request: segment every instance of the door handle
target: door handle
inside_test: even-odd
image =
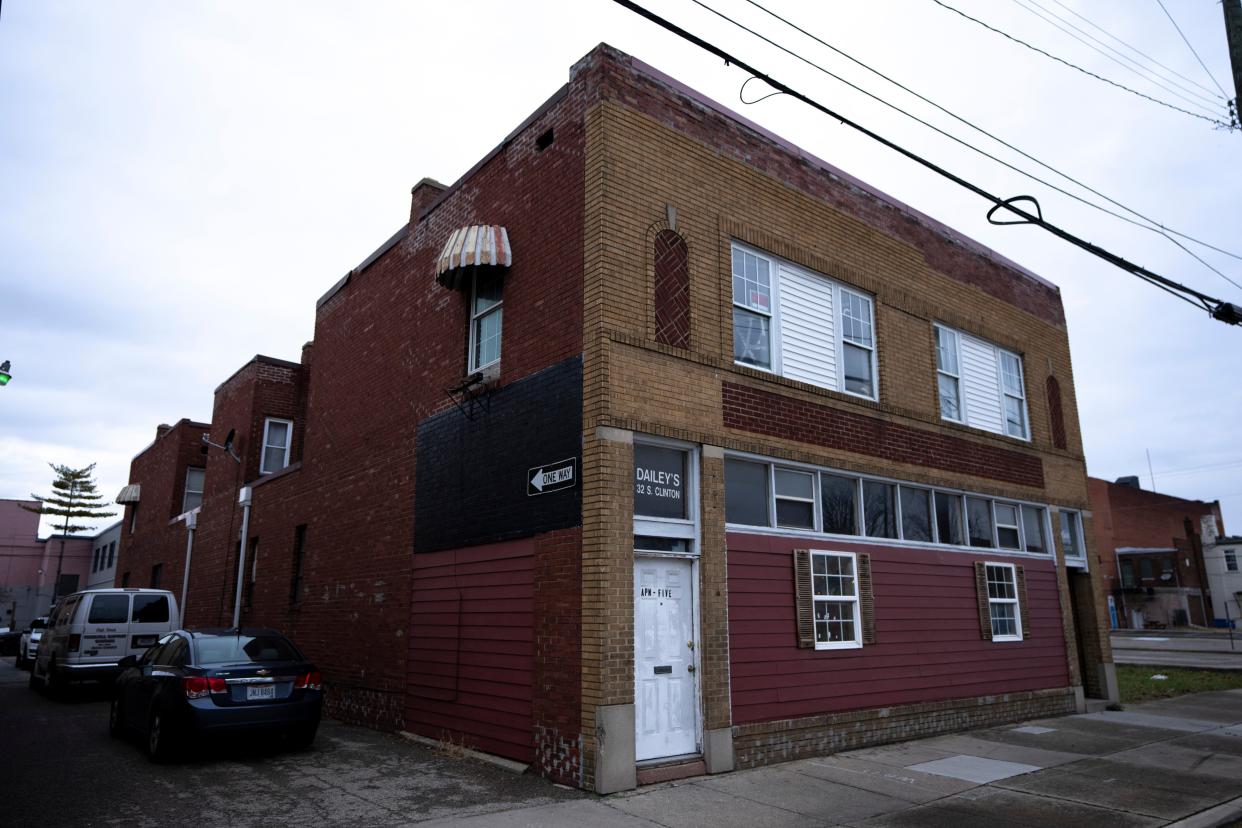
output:
[[[687,666],[687,672],[691,674],[695,674],[696,670],[695,666],[692,664]]]

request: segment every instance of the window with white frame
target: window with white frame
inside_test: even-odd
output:
[[[187,468],[185,482],[185,488],[181,513],[188,512],[202,505],[205,475],[204,468]]]
[[[1066,559],[1085,559],[1085,550],[1082,535],[1081,517],[1079,512],[1065,509],[1060,509],[1060,525],[1063,554]]]
[[[755,458],[727,456],[725,462],[725,492],[726,522],[730,525],[813,532],[834,535],[982,548],[995,548],[1042,555],[1050,551],[1046,538],[1047,508],[1035,504],[1010,502],[992,498],[840,472],[800,467]]]
[[[284,469],[289,463],[292,429],[293,421],[268,417],[265,421],[260,471],[261,475]]]
[[[877,399],[874,301],[869,295],[787,262],[735,243],[732,250],[734,362],[774,372],[785,377],[871,399]]]
[[[1236,554],[1236,550],[1229,549],[1224,551],[1224,559],[1227,572],[1238,572],[1238,564]]]
[[[815,637],[816,649],[826,649],[861,646],[861,625],[856,560],[854,553],[840,552],[824,552],[811,550]]]
[[[936,323],[935,330],[938,394],[942,419],[963,423],[976,428],[1025,440],[1030,439],[1028,410],[1021,357],[992,343]]]
[[[1021,620],[1015,567],[1011,564],[995,563],[986,563],[986,570],[989,612],[991,621],[992,641],[1017,640],[1022,639]]]
[[[503,312],[503,277],[497,273],[488,272],[475,274],[472,285],[469,348],[469,371],[474,372],[500,361]]]

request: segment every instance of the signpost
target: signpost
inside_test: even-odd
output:
[[[527,473],[527,496],[535,496],[570,488],[577,484],[577,458],[572,457],[567,459],[543,466],[530,468]]]

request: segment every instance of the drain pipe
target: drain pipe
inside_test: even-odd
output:
[[[232,623],[233,628],[239,628],[241,605],[245,567],[246,547],[248,539],[248,526],[250,517],[252,501],[252,487],[246,486],[239,490],[239,502],[243,507],[243,518],[239,543],[239,558],[235,596],[235,602]]]
[[[187,542],[180,605],[179,627],[184,628],[185,624],[186,607],[193,543],[196,526],[197,511],[187,513],[185,519],[187,530]]]

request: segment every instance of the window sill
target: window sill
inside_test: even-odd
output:
[[[1023,640],[1023,636],[993,636],[991,640],[994,643],[1021,642]]]
[[[829,644],[816,643],[815,648],[816,651],[851,650],[863,648],[863,644],[859,642],[847,642],[843,643],[827,643]]]
[[[1029,446],[1033,445],[1033,441],[1030,435],[1023,437],[1019,437],[1003,432],[998,432],[970,425],[964,421],[948,418],[942,415],[939,419],[941,424],[950,426],[976,434],[984,434],[1002,438],[1024,444]]]

